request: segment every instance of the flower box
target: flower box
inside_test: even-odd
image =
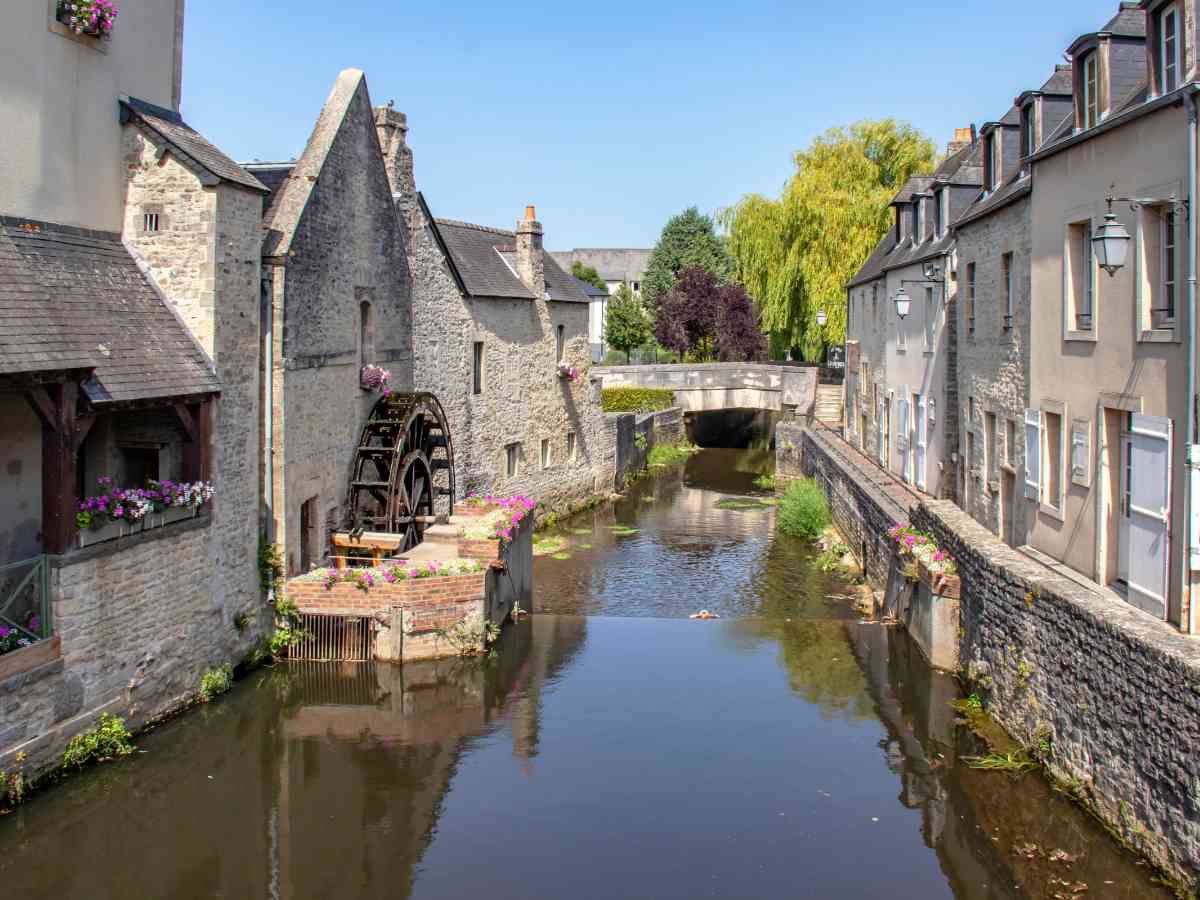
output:
[[[56,20],[74,34],[101,39],[109,39],[119,13],[114,0],[57,0],[55,16]]]
[[[142,531],[145,525],[144,521],[135,522],[117,521],[112,521],[95,528],[81,529],[78,534],[78,539],[80,548],[127,536]]]
[[[61,641],[58,635],[38,641],[26,647],[0,655],[0,682],[20,673],[26,672],[52,661],[61,655]]]
[[[938,570],[931,569],[922,561],[917,562],[920,580],[929,587],[933,595],[949,599],[960,599],[961,581],[959,575],[951,574]]]

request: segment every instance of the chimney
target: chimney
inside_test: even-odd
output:
[[[411,150],[407,145],[406,137],[408,129],[406,115],[389,105],[375,109],[375,123],[389,181],[393,195],[398,201],[407,204],[415,201],[416,191]]]
[[[541,223],[537,221],[534,205],[528,205],[525,211],[525,218],[516,223],[516,240],[517,272],[521,280],[534,294],[536,298],[541,299],[545,297],[545,285],[543,247],[543,231]]]
[[[963,150],[970,146],[974,141],[973,127],[969,126],[965,128],[956,128],[953,140],[947,145],[947,156],[950,156]]]

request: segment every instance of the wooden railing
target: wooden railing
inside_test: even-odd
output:
[[[32,640],[40,640],[50,637],[52,630],[49,584],[49,566],[45,554],[16,562],[0,565],[0,624],[10,629],[14,628]]]

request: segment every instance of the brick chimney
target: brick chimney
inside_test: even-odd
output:
[[[375,124],[393,196],[402,202],[407,203],[415,200],[416,190],[413,169],[412,150],[408,147],[406,138],[408,129],[406,115],[390,106],[375,108]]]
[[[964,128],[956,128],[953,140],[947,145],[947,157],[964,150],[974,142],[974,130],[972,125]]]
[[[543,244],[543,229],[541,223],[537,221],[534,205],[526,206],[524,219],[516,223],[516,242],[517,272],[521,280],[534,294],[536,298],[541,299],[545,297],[545,286]]]

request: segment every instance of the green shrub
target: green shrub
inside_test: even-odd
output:
[[[200,702],[208,702],[231,689],[233,684],[233,671],[230,664],[226,663],[203,674],[198,694]]]
[[[831,517],[827,500],[821,487],[812,479],[802,478],[790,483],[779,503],[778,528],[786,534],[814,540],[831,524]]]
[[[675,405],[674,391],[667,389],[633,388],[607,388],[602,391],[603,411],[608,412],[651,412],[669,409]]]
[[[63,756],[64,766],[81,767],[90,762],[99,762],[130,754],[134,749],[130,732],[125,728],[123,719],[106,713],[101,716],[99,725],[94,729],[79,734],[72,738]]]

